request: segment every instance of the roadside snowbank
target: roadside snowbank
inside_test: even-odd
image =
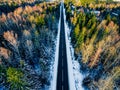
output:
[[[67,55],[67,59],[68,67],[68,71],[69,85],[69,89],[72,90],[76,90],[75,87],[75,82],[73,74],[73,70],[72,59],[71,55],[70,51],[71,53],[70,48],[70,42],[68,38],[68,32],[69,28],[67,27],[66,20],[65,9],[63,9],[64,17],[65,31],[66,47],[67,53],[66,51]]]
[[[67,53],[68,67],[69,81],[70,90],[84,90],[84,88],[82,86],[82,81],[84,77],[83,76],[80,72],[80,66],[78,62],[78,61],[75,60],[74,55],[74,50],[71,44],[70,31],[70,30],[66,22],[65,8],[64,11],[64,16],[65,30],[66,43]]]
[[[50,68],[52,68],[51,71],[52,76],[51,85],[49,90],[56,90],[57,77],[57,73],[58,63],[59,49],[59,41],[60,35],[60,31],[61,17],[61,12],[60,12],[60,16],[58,26],[58,31],[56,43],[55,57],[54,65]],[[60,11],[61,11],[61,5],[60,7]]]

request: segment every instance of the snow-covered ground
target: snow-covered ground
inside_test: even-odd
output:
[[[66,22],[66,21],[65,8],[63,11],[64,15],[64,19],[65,31],[65,36],[66,44],[66,48],[67,52],[66,50],[67,56],[68,69],[68,73],[69,85],[70,90],[76,90],[75,87],[75,81],[73,75],[73,70],[72,59],[70,51],[70,43],[68,37],[68,28]]]
[[[61,12],[60,12],[60,16],[58,26],[58,31],[56,43],[55,57],[54,65],[51,67],[52,80],[51,81],[50,89],[48,90],[56,90],[57,76],[57,71],[58,63],[59,49],[59,45],[60,31],[61,17]],[[61,11],[61,5],[60,7],[60,11]]]
[[[84,88],[82,86],[82,81],[84,77],[80,72],[80,65],[76,59],[75,61],[74,54],[74,50],[71,44],[70,31],[70,30],[67,24],[66,20],[65,9],[64,10],[64,17],[65,27],[65,31],[66,43],[67,53],[68,67],[69,81],[70,90],[84,90]]]
[[[65,9],[63,10],[64,16],[65,32],[66,46],[67,52],[67,56],[68,70],[68,74],[70,90],[84,90],[84,88],[82,86],[82,81],[84,77],[83,76],[80,72],[80,66],[78,62],[78,61],[75,60],[74,55],[74,50],[70,42],[71,41],[70,34],[70,30],[67,24],[66,20]],[[56,90],[57,76],[58,59],[59,51],[59,44],[60,32],[61,16],[61,12],[60,15],[58,27],[58,31],[56,43],[55,58],[54,64],[55,65],[51,66],[51,72],[52,76],[51,85],[49,89],[50,90]],[[60,7],[60,12],[61,10],[62,4],[64,8],[64,4],[62,3]]]

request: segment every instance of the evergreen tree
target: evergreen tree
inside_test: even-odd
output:
[[[18,69],[10,67],[9,67],[7,71],[7,82],[10,83],[10,89],[13,90],[23,90],[24,88],[25,83],[23,79],[24,74],[23,73],[23,72]]]

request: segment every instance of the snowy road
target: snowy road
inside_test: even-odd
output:
[[[61,19],[60,32],[60,38],[59,43],[60,41],[59,47],[59,51],[58,66],[57,81],[57,85],[56,90],[69,90],[69,85],[68,81],[69,83],[68,78],[68,70],[67,57],[66,48],[65,33],[64,19],[63,10],[63,4],[60,5],[62,5],[61,8],[61,16],[60,21]]]
[[[70,34],[69,36],[70,30],[66,22],[66,16],[65,12],[64,5],[65,4],[61,3],[60,10],[60,16],[58,30],[57,40],[56,47],[55,58],[54,71],[53,80],[51,85],[52,85],[50,90],[84,90],[82,86],[82,82],[83,78],[82,74],[79,71],[79,64],[78,62],[74,60],[74,49],[73,49],[71,44],[70,43]]]

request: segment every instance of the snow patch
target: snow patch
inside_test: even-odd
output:
[[[80,72],[80,66],[78,62],[79,61],[73,61],[74,74],[75,84],[76,90],[84,90],[84,88],[82,86],[82,82],[84,77]]]
[[[68,38],[68,32],[69,28],[67,27],[66,20],[65,9],[63,9],[64,18],[65,32],[66,46],[67,53],[66,51],[67,55],[67,59],[68,67],[68,71],[69,85],[69,89],[72,90],[76,90],[75,87],[75,82],[73,74],[73,70],[72,59],[70,51],[70,42]],[[63,5],[63,7],[64,7],[64,6]]]
[[[66,42],[67,54],[67,58],[68,62],[67,60],[68,64],[68,73],[70,90],[84,90],[84,88],[82,86],[82,82],[84,77],[80,72],[80,65],[78,61],[75,61],[74,53],[74,49],[71,44],[70,31],[70,30],[67,24],[66,20],[65,9],[63,11],[64,15],[64,19],[65,29],[65,34]]]
[[[58,69],[57,71],[58,65],[58,60],[59,56],[58,58],[59,54],[59,43],[60,35],[60,31],[61,17],[61,12],[60,12],[60,16],[58,26],[58,32],[57,36],[56,45],[55,55],[55,59],[53,67],[52,71],[51,69],[53,75],[52,76],[51,85],[49,90],[58,90],[56,89],[57,77],[57,73]],[[60,7],[60,11],[61,11],[61,5]]]

